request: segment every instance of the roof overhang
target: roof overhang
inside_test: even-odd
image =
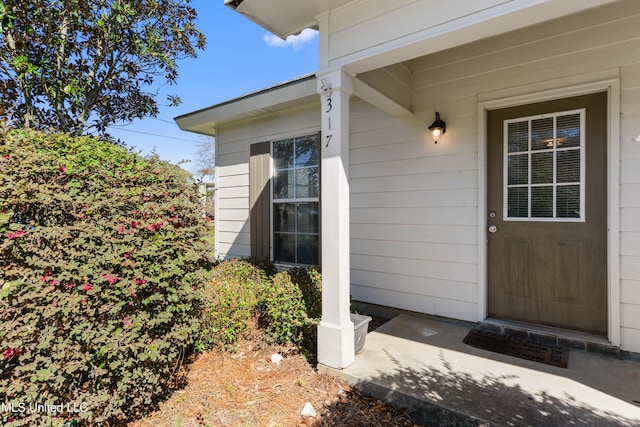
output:
[[[183,130],[215,137],[216,128],[221,124],[255,117],[310,103],[319,101],[317,91],[315,74],[310,74],[258,91],[174,118],[179,127]]]
[[[315,17],[350,2],[352,0],[298,0],[294,1],[288,0],[224,0],[224,4],[273,33],[284,39],[288,36],[300,33],[304,28],[312,28],[317,29],[317,22]]]
[[[358,78],[358,74],[384,67],[499,34],[619,0],[582,0],[578,3],[565,0],[507,0],[503,9],[482,11],[474,17],[465,16],[432,28],[426,28],[419,34],[411,34],[401,39],[378,44],[369,50],[358,52],[339,59],[331,65],[342,67],[355,77],[355,95],[395,117],[411,114],[411,105],[405,105]],[[318,101],[315,73],[305,76],[174,118],[181,130],[214,136],[218,125],[247,119]],[[281,37],[297,33],[305,28],[317,26],[314,17],[350,2],[352,0],[225,0],[225,4]]]

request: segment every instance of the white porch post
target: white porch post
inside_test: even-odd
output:
[[[323,283],[322,288],[322,316],[318,331],[318,362],[334,368],[342,369],[354,362],[354,326],[350,319],[350,259],[349,176],[349,99],[353,89],[353,79],[341,69],[326,69],[317,73],[318,92],[321,97],[321,132],[321,238]]]

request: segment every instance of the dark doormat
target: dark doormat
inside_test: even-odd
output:
[[[499,353],[563,368],[568,367],[568,350],[560,347],[540,344],[527,341],[519,338],[506,336],[478,329],[472,329],[463,340],[464,343],[477,348]]]

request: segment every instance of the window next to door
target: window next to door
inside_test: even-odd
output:
[[[318,265],[319,259],[319,134],[303,136],[276,141],[272,143],[272,229],[273,261],[277,263],[290,264]]]

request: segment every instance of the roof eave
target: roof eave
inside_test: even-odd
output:
[[[317,94],[315,74],[310,74],[264,89],[199,110],[173,118],[178,126],[183,130],[210,136],[215,136],[216,128],[221,124],[252,118],[309,103],[317,100]]]
[[[284,39],[290,35],[298,34],[306,28],[318,29],[318,24],[316,17],[331,10],[346,4],[352,0],[323,0],[322,2],[314,1],[286,0],[224,0],[225,5],[276,35]]]

